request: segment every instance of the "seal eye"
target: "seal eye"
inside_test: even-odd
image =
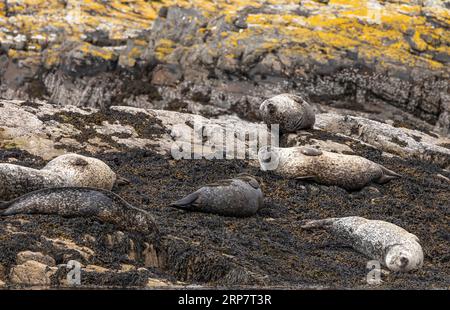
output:
[[[271,114],[275,113],[276,109],[276,107],[271,103],[269,103],[267,104],[268,112]]]

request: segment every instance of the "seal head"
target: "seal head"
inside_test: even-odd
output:
[[[312,128],[315,122],[315,113],[311,105],[298,95],[288,94],[280,94],[264,101],[260,106],[260,111],[262,118],[266,124],[270,125],[275,124],[279,124],[281,132],[294,132],[298,130]]]
[[[401,244],[399,244],[390,247],[387,252],[385,259],[385,264],[390,270],[394,271],[398,271],[405,272],[421,268],[423,264],[423,251],[413,244],[411,244],[407,247]],[[413,247],[413,249],[410,248]]]

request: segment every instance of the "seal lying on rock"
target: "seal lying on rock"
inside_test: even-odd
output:
[[[286,94],[280,94],[264,101],[260,106],[261,115],[265,123],[269,125],[275,124],[279,124],[281,132],[294,132],[301,129],[307,129],[312,128],[315,122],[315,113],[311,105],[298,95]]]
[[[309,179],[322,184],[339,186],[348,190],[357,190],[372,182],[382,184],[401,176],[396,173],[380,165],[362,157],[353,155],[347,155],[329,152],[307,147],[301,147],[281,148],[266,146],[260,149],[258,153],[258,159],[262,170],[272,170],[276,173],[284,177],[302,179]]]
[[[10,201],[0,203],[0,216],[9,216],[19,214],[39,214],[58,215],[64,217],[94,217],[101,221],[114,224],[124,230],[145,233],[150,233],[158,231],[156,225],[151,215],[144,210],[135,207],[131,205],[119,196],[111,192],[106,190],[83,187],[61,187],[44,189],[32,192]]]
[[[379,261],[393,271],[408,271],[421,268],[423,261],[423,251],[419,241],[418,237],[402,228],[391,223],[377,220],[370,220],[360,217],[332,218],[308,221],[301,226],[305,229],[316,228],[323,228],[330,231],[356,250],[371,258]]]
[[[192,193],[180,200],[169,205],[173,207],[185,210],[212,213],[225,216],[244,217],[254,215],[263,205],[263,194],[259,185],[254,177],[246,175],[241,175],[232,179],[222,180],[212,184],[207,185]]]
[[[92,187],[111,190],[116,180],[116,175],[109,166],[102,161],[98,159],[75,154],[66,154],[57,157],[52,160],[41,170],[5,163],[0,164],[0,200],[10,200],[20,196],[26,193],[45,188],[58,187]]]

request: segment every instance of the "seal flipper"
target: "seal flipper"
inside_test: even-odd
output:
[[[382,175],[377,181],[377,183],[382,184],[389,182],[389,181],[394,179],[401,178],[402,176],[393,171],[388,169],[381,165],[380,166],[383,174]]]
[[[189,209],[194,206],[194,205],[196,201],[199,197],[200,196],[198,192],[193,192],[195,193],[192,193],[183,198],[182,199],[172,203],[168,206],[173,207],[180,209]]]
[[[332,225],[337,219],[338,218],[326,218],[328,219],[314,220],[306,220],[302,222],[301,228],[304,229],[324,228],[325,228]]]

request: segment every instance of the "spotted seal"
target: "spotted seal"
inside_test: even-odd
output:
[[[38,214],[57,215],[63,217],[93,217],[103,222],[111,223],[124,230],[145,233],[157,232],[157,228],[154,220],[150,214],[146,211],[133,206],[113,192],[101,189],[84,187],[60,187],[43,189],[28,193],[10,201],[0,203],[0,216],[10,216],[20,214]]]
[[[70,153],[59,156],[48,162],[46,166],[39,170],[12,164],[0,163],[0,200],[10,200],[20,196],[26,193],[45,188],[58,187],[91,187],[111,190],[117,179],[116,175],[107,164],[100,160],[95,158]]]
[[[254,215],[263,205],[263,194],[259,184],[254,177],[247,175],[241,175],[231,179],[221,180],[215,183],[203,186],[198,190],[188,195],[182,199],[169,205],[184,210],[218,214],[219,215],[238,217],[245,217]]]
[[[399,177],[400,175],[378,164],[360,156],[339,154],[320,150],[308,147],[301,147],[281,148],[266,146],[260,149],[258,153],[258,159],[262,170],[272,170],[276,173],[284,177],[311,180],[324,185],[335,185],[350,190],[357,190],[362,188],[372,182],[382,184]]]
[[[305,229],[323,228],[331,232],[348,245],[352,246],[356,251],[360,252],[369,257],[377,260],[393,271],[408,271],[421,268],[424,257],[422,248],[419,242],[418,237],[402,228],[389,222],[377,220],[371,220],[355,216],[350,217],[332,218],[317,220],[305,221],[301,227]]]
[[[270,125],[275,124],[279,124],[281,132],[295,132],[301,129],[307,129],[312,128],[315,122],[315,113],[311,105],[298,95],[288,94],[280,94],[264,101],[260,106],[260,111],[262,118],[266,124]]]

